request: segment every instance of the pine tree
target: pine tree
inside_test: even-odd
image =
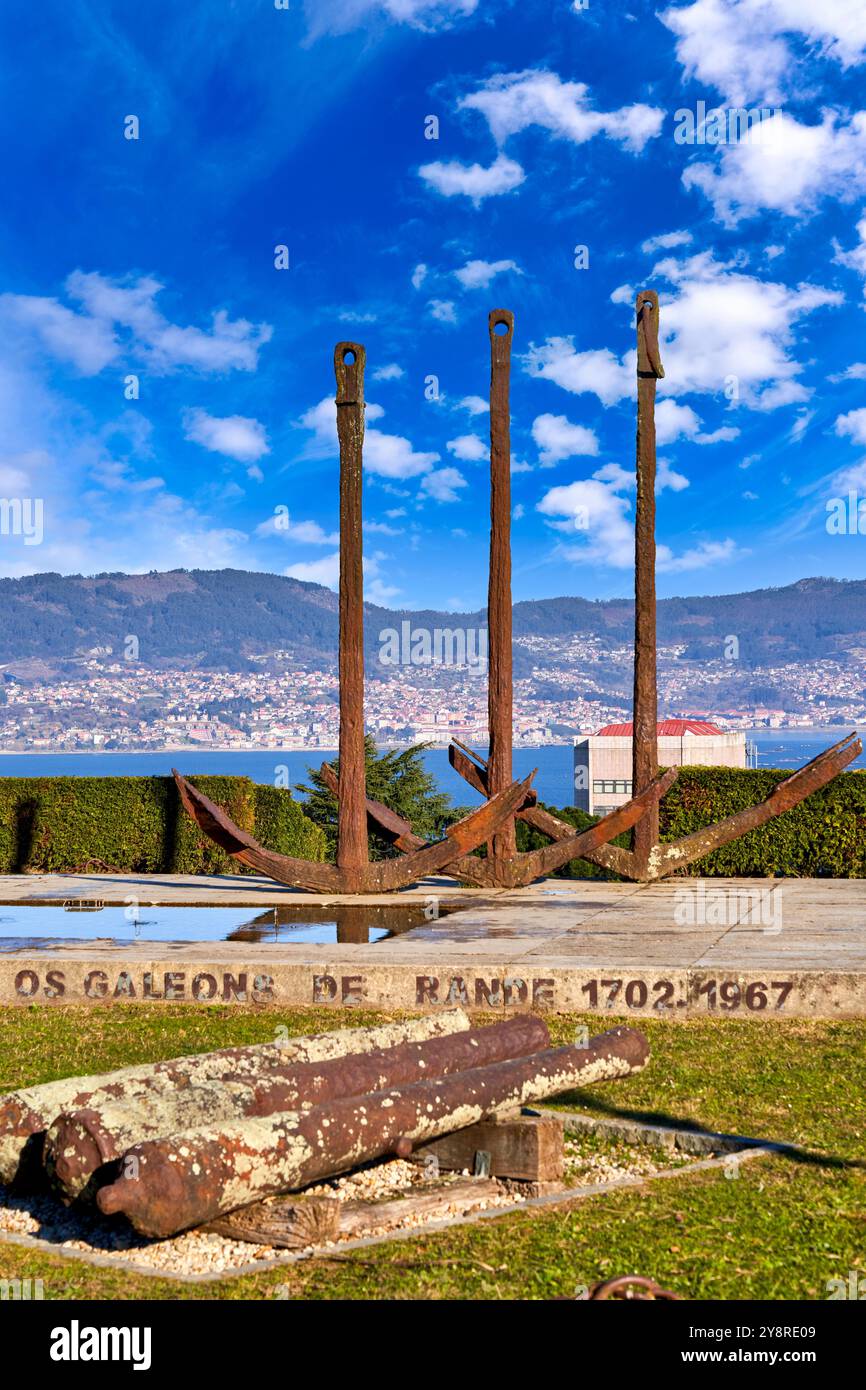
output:
[[[403,750],[388,750],[378,753],[372,735],[365,736],[366,792],[369,797],[379,801],[411,823],[413,831],[424,838],[434,840],[440,838],[447,826],[459,818],[463,812],[453,807],[448,795],[437,791],[435,778],[423,765],[422,754],[432,745],[418,744]],[[295,790],[305,796],[304,813],[324,830],[328,841],[329,857],[333,858],[336,849],[337,829],[337,802],[318,770],[308,767],[307,774],[310,785],[297,784]],[[371,830],[368,839],[370,859],[390,857],[396,853],[385,837]],[[330,763],[339,776],[339,758]]]

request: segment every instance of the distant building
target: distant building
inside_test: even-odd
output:
[[[596,735],[575,741],[574,750],[574,806],[594,815],[603,815],[629,801],[632,796],[632,722],[605,726]],[[659,767],[694,765],[746,768],[746,749],[745,734],[741,732],[725,733],[709,721],[693,719],[667,719],[657,723]]]

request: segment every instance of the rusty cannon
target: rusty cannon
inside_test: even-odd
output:
[[[229,1072],[219,1080],[146,1093],[132,1101],[98,1104],[61,1114],[48,1129],[44,1149],[44,1163],[53,1185],[63,1200],[92,1199],[99,1187],[116,1178],[118,1163],[124,1153],[138,1143],[198,1126],[247,1117],[265,1117],[281,1112],[306,1109],[348,1096],[361,1096],[530,1055],[550,1046],[548,1027],[538,1016],[520,1015],[496,1024],[417,1042],[403,1042],[379,1051],[351,1053],[333,1060],[302,1062],[270,1067],[265,1074],[242,1076]]]
[[[649,1044],[640,1033],[620,1026],[586,1043],[547,1050],[529,1056],[360,1096],[344,1097],[308,1110],[196,1128],[132,1146],[123,1157],[121,1177],[98,1192],[97,1203],[104,1215],[124,1213],[141,1235],[164,1238],[264,1198],[296,1189],[393,1153],[405,1155],[411,1146],[471,1125],[496,1110],[516,1108],[580,1086],[625,1076],[643,1069],[649,1058]]]
[[[311,862],[266,849],[176,770],[172,771],[183,807],[202,831],[241,863],[288,885],[324,893],[374,893],[395,891],[462,860],[507,825],[528,794],[533,776],[502,788],[462,820],[448,827],[443,838],[429,843],[415,836],[402,855],[370,863],[368,847],[364,722],[364,676],[362,495],[365,347],[354,342],[340,342],[335,348],[336,410],[340,458],[339,693],[339,751],[340,785],[336,864]]]
[[[356,1053],[371,1052],[399,1044],[455,1034],[470,1029],[469,1018],[460,1008],[440,1014],[365,1028],[354,1028],[245,1047],[239,1047],[118,1070],[101,1075],[72,1077],[0,1095],[0,1182],[22,1190],[43,1181],[42,1155],[46,1130],[62,1112],[118,1103],[137,1105],[157,1096],[171,1096],[180,1088],[219,1080],[230,1074],[248,1079],[260,1077],[272,1069],[303,1062],[322,1062]]]

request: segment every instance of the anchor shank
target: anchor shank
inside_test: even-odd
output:
[[[655,407],[657,378],[663,374],[658,353],[658,296],[652,291],[643,291],[637,297],[637,391],[638,397],[636,451],[637,491],[635,521],[635,652],[634,665],[632,795],[637,796],[651,785],[658,772],[657,718],[658,714],[657,677],[655,498],[656,457]],[[633,830],[633,851],[641,877],[647,868],[651,850],[659,841],[658,803],[654,802]]]
[[[494,310],[488,315],[491,350],[490,423],[491,451],[491,523],[488,601],[488,699],[489,756],[487,793],[492,796],[505,789],[512,780],[512,740],[513,708],[511,555],[510,534],[511,514],[510,451],[510,362],[514,315],[508,310]],[[495,859],[511,859],[516,852],[515,821],[509,820],[493,840],[490,851]],[[506,331],[497,333],[497,327],[504,327]]]
[[[365,349],[356,343],[342,342],[335,349],[337,424],[340,455],[339,687],[340,696],[339,779],[337,866],[344,876],[345,891],[359,891],[361,872],[368,862],[367,821],[365,798],[363,581],[362,558],[362,461],[364,426],[364,381]]]

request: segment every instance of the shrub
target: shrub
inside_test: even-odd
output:
[[[695,877],[723,876],[738,877],[766,876],[866,878],[866,771],[846,772],[789,811],[691,865],[684,872]],[[775,770],[754,770],[691,766],[680,769],[677,780],[660,804],[660,840],[673,841],[723,819],[737,811],[762,802],[789,773]],[[616,876],[579,859],[565,866],[558,876],[581,878],[612,878]],[[572,807],[552,813],[582,829],[598,819]],[[522,850],[546,843],[546,838],[518,822],[518,845]],[[630,836],[620,836],[613,843],[628,846]]]
[[[173,779],[166,777],[74,777],[0,778],[0,873],[66,872],[102,866],[122,872],[204,874],[238,872],[242,866],[203,834],[182,809]],[[255,784],[249,778],[233,776],[199,776],[190,780],[267,848],[309,860],[322,860],[325,852],[325,837],[286,790]]]

